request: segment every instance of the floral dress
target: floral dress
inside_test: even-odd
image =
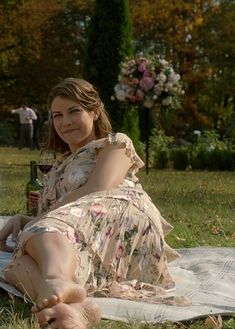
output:
[[[16,249],[14,254],[16,258],[20,256],[25,252],[24,247],[26,242],[32,235],[44,232],[58,232],[66,236],[75,249],[77,256],[77,270],[74,280],[85,287],[89,295],[118,297],[133,300],[143,300],[157,303],[162,302],[176,304],[182,304],[181,300],[165,297],[166,290],[173,288],[174,284],[168,269],[167,262],[179,257],[177,253],[165,243],[164,237],[172,228],[161,215],[141,186],[135,174],[144,164],[137,154],[129,137],[121,133],[111,134],[106,138],[91,141],[75,153],[69,155],[62,163],[56,164],[47,176],[41,202],[41,210],[47,213],[38,220],[34,220],[26,225],[19,238]],[[55,206],[58,200],[62,200],[67,193],[80,187],[85,184],[96,162],[98,151],[109,144],[117,144],[126,149],[126,155],[131,158],[132,165],[122,183],[117,188],[91,193],[82,197],[75,201],[50,211],[50,207]]]

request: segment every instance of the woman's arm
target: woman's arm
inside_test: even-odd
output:
[[[58,207],[74,201],[89,193],[115,188],[122,182],[126,175],[129,169],[132,165],[131,159],[126,154],[125,143],[117,145],[108,145],[104,148],[100,150],[97,159],[95,166],[89,177],[87,181],[83,186],[78,189],[71,192],[65,196],[62,200],[57,203],[56,208]]]

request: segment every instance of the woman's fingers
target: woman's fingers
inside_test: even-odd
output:
[[[7,224],[0,232],[0,250],[7,251],[6,248],[6,241],[8,237],[11,233],[11,230],[9,225]]]
[[[7,240],[10,235],[12,234],[12,240],[15,241],[21,228],[21,218],[19,215],[15,215],[10,219],[8,221],[5,225],[0,231],[0,250],[11,252],[13,251],[13,247],[8,246],[6,243]]]
[[[16,241],[17,235],[18,237],[19,232],[21,229],[21,221],[20,220],[16,221],[13,225],[12,232],[12,241]]]
[[[6,240],[0,240],[0,250],[4,251],[5,252],[12,252],[14,248],[10,246],[9,247],[6,243]]]

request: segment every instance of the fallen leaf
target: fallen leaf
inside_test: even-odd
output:
[[[213,225],[211,229],[211,232],[216,235],[220,234],[222,230],[220,230],[222,229],[218,226]]]
[[[185,238],[181,238],[177,236],[176,235],[176,239],[179,241],[186,241],[186,239]]]
[[[210,316],[207,318],[206,319],[204,325],[205,325],[205,329],[222,329],[223,327],[223,323],[222,318],[219,314],[218,317],[214,316]]]

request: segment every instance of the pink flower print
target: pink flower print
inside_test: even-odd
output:
[[[109,226],[105,235],[107,236],[105,237],[111,238],[113,236],[114,232],[114,228],[110,226]]]
[[[138,209],[139,204],[137,200],[137,197],[139,200],[139,195],[138,197],[136,193],[132,191],[128,191],[127,194],[127,198],[130,202],[131,200],[134,206],[135,205]]]
[[[154,83],[154,79],[150,77],[143,77],[140,81],[140,83],[139,84],[142,90],[147,91],[151,89],[152,87],[153,89]]]
[[[124,252],[125,249],[123,245],[119,245],[119,247],[117,248],[115,256],[118,261],[122,256],[123,256]]]
[[[107,210],[104,205],[98,202],[94,202],[96,203],[92,203],[91,206],[91,212],[95,217],[99,217],[104,216],[107,212]]]
[[[62,232],[64,236],[65,235],[67,237],[70,242],[75,243],[79,242],[79,237],[77,233],[74,228],[69,227],[69,228],[65,230]]]

